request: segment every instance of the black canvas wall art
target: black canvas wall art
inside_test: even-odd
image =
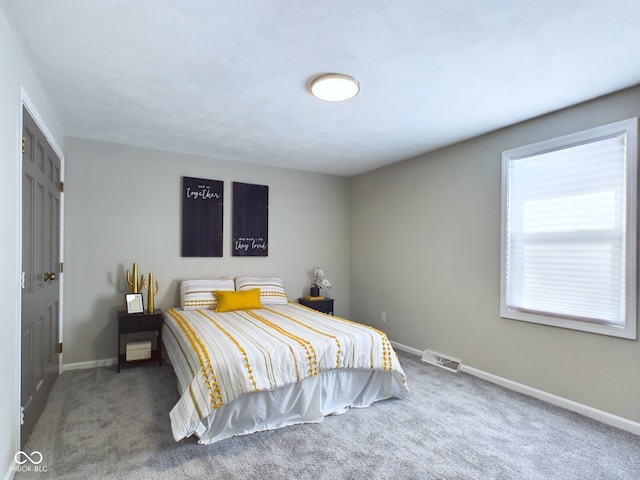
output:
[[[224,185],[223,181],[203,179],[188,177],[182,177],[182,243],[181,252],[183,257],[222,257],[223,251],[223,201]]]
[[[233,221],[232,256],[268,256],[268,214],[269,186],[233,182]]]

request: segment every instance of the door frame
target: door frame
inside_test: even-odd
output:
[[[18,348],[18,359],[22,358],[21,341],[22,299],[22,287],[21,283],[22,269],[22,223],[23,219],[22,202],[22,156],[23,116],[23,107],[27,109],[29,113],[41,131],[60,160],[60,172],[61,182],[65,177],[65,158],[62,150],[59,146],[50,130],[23,86],[19,84],[18,105],[18,123],[16,144],[17,148],[17,196],[18,200],[17,223],[16,233],[17,237],[16,267],[17,289],[17,323],[15,331],[16,335],[15,341]],[[64,301],[64,274],[60,271],[59,280],[58,343],[63,342],[63,329],[64,319],[63,315]],[[59,222],[60,246],[60,262],[64,262],[64,194],[60,194],[60,215]],[[19,360],[16,375],[16,411],[21,413],[21,374],[22,362]],[[63,351],[59,356],[59,372],[63,372]],[[20,438],[20,422],[17,423],[17,438]]]

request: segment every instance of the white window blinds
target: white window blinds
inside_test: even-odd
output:
[[[627,337],[635,335],[635,261],[636,189],[637,121],[635,119],[503,153],[503,186],[501,314],[505,317]]]

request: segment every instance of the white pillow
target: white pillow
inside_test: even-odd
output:
[[[256,288],[260,288],[260,300],[263,305],[288,304],[288,300],[281,277],[257,277],[241,276],[235,278],[235,285],[236,291],[242,291]]]
[[[195,279],[186,279],[181,281],[180,293],[181,299],[181,308],[184,310],[207,309],[216,309],[218,302],[213,290],[234,291],[235,287],[233,277],[227,276],[228,277]]]

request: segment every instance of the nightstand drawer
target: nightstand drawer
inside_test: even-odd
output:
[[[320,312],[333,315],[334,311],[334,299],[327,297],[320,300],[311,300],[307,298],[303,297],[298,299],[299,303]]]
[[[146,315],[142,314],[139,316],[132,314],[125,318],[121,317],[119,318],[120,324],[120,329],[121,333],[130,333],[155,330],[162,328],[162,316],[154,315]]]

